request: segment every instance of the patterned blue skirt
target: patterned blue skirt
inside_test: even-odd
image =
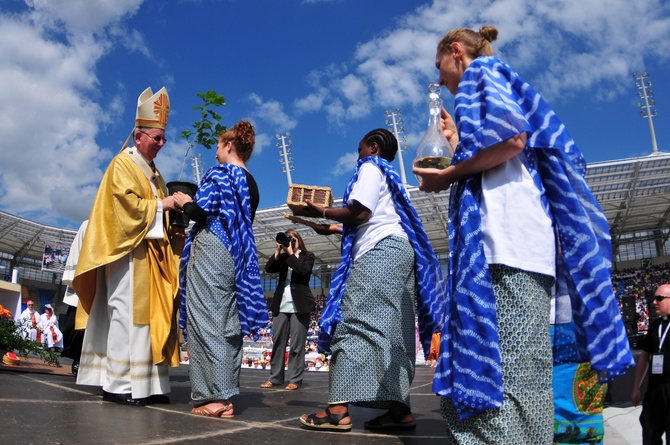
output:
[[[186,294],[188,342],[192,392],[191,396],[196,405],[218,400],[225,400],[239,393],[239,379],[242,356],[242,338],[235,289],[234,261],[228,250],[210,229],[203,228],[196,236],[191,249],[191,262],[187,270],[187,283]]]
[[[331,344],[330,388],[329,403],[347,402],[359,406],[388,409],[392,400],[410,406],[409,391],[415,370],[415,331],[414,312],[415,288],[414,251],[408,240],[397,237],[389,237],[381,241],[353,264],[341,305],[342,321],[337,324]]]
[[[554,279],[550,276],[525,271],[493,263],[490,267],[496,300],[504,395],[503,406],[460,420],[450,398],[441,398],[441,410],[451,437],[451,443],[479,445],[484,444],[551,444],[553,437],[552,347],[550,335],[550,294]]]

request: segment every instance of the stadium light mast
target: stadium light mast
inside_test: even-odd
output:
[[[402,136],[402,140],[399,135],[404,132],[404,128],[400,126],[403,122],[400,109],[397,109],[392,112],[387,110],[385,113],[386,116],[391,118],[391,120],[385,120],[386,125],[392,128],[392,131],[398,141],[398,157],[400,169],[400,176],[403,184],[407,184],[402,153],[408,146],[404,143],[408,140],[406,136]]]
[[[193,178],[196,184],[199,184],[201,179],[201,175],[203,164],[201,158],[201,154],[196,155],[198,156],[192,156],[191,159],[191,165],[193,169]]]
[[[641,117],[647,119],[649,125],[652,143],[652,155],[658,154],[658,148],[652,119],[658,115],[658,110],[651,110],[651,108],[655,106],[655,101],[652,99],[653,95],[653,91],[651,90],[652,82],[648,80],[648,72],[644,72],[640,75],[633,73],[635,81],[635,85],[639,91],[638,94],[638,98],[643,99],[644,102],[638,102],[638,107],[643,109],[640,113]]]
[[[291,172],[295,168],[289,163],[293,162],[293,158],[287,155],[291,154],[290,146],[292,145],[292,141],[287,139],[290,137],[290,133],[288,130],[284,135],[276,134],[276,138],[278,141],[276,144],[277,147],[282,149],[279,152],[280,158],[280,162],[283,166],[281,171],[286,173],[289,187],[292,185]]]

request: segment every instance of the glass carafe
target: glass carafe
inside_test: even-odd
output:
[[[442,101],[440,97],[441,86],[437,84],[430,84],[428,87],[429,99],[429,111],[430,113],[427,130],[416,150],[413,165],[414,167],[443,169],[447,168],[450,164],[452,156],[452,149],[443,132],[440,118],[441,118]],[[417,179],[421,182],[422,178],[416,174]]]

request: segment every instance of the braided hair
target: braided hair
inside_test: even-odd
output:
[[[363,141],[369,146],[376,143],[380,151],[380,156],[391,163],[394,159],[398,150],[398,142],[395,136],[388,130],[383,128],[379,128],[369,132],[364,136]]]

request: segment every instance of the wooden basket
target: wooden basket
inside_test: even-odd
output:
[[[286,204],[294,211],[306,208],[308,206],[304,201],[308,199],[319,206],[331,207],[333,203],[332,189],[329,187],[322,187],[297,184],[290,185]]]

